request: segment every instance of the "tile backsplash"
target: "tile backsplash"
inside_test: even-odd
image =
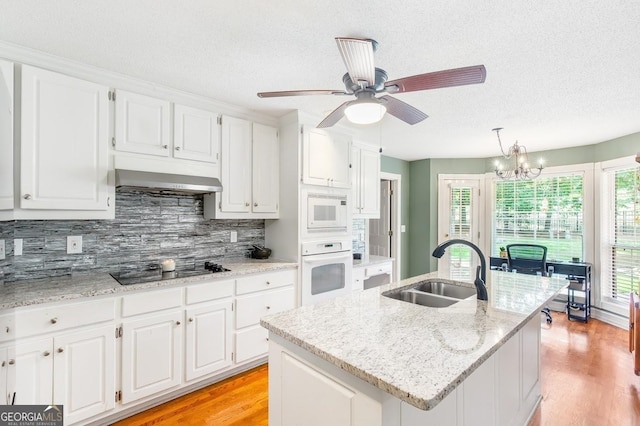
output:
[[[33,220],[0,222],[0,239],[5,239],[7,256],[0,263],[5,282],[68,275],[78,272],[113,272],[124,268],[133,269],[147,268],[167,258],[175,259],[177,269],[191,269],[202,266],[206,260],[220,260],[226,258],[248,257],[253,244],[264,245],[264,220],[204,220],[202,195],[196,195],[155,191],[119,190],[116,195],[115,220]],[[82,236],[82,254],[67,254],[67,236]],[[13,256],[13,239],[23,239],[23,255]],[[237,231],[237,242],[230,243],[231,231]]]

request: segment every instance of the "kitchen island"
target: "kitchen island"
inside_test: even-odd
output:
[[[473,425],[525,425],[540,401],[540,377],[539,354],[541,318],[538,311],[568,282],[560,277],[551,278],[490,271],[488,277],[489,302],[470,297],[445,308],[431,308],[385,297],[383,293],[412,286],[427,279],[447,281],[436,272],[263,318],[261,324],[269,330],[270,345],[269,358],[270,424],[341,425]]]

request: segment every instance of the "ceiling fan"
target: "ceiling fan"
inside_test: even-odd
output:
[[[373,56],[378,44],[375,40],[344,37],[336,37],[336,42],[348,72],[343,76],[344,90],[304,90],[261,92],[257,94],[260,98],[313,95],[354,95],[357,99],[345,102],[329,114],[317,127],[324,128],[334,126],[345,114],[351,122],[359,124],[368,124],[380,121],[386,112],[411,125],[421,122],[428,117],[425,113],[406,103],[386,94],[377,98],[375,94],[384,93],[395,94],[416,91],[483,83],[486,77],[485,65],[479,65],[420,74],[389,81],[386,71],[374,66]]]

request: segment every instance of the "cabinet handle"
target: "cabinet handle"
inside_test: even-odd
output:
[[[65,350],[61,347],[59,347],[57,351],[59,353],[63,353],[64,351]]]
[[[168,149],[168,145],[163,145],[163,149]]]
[[[15,360],[13,359],[9,360],[8,363],[9,365],[13,365],[15,364]]]
[[[266,308],[268,310],[270,310],[270,306],[267,305]]]
[[[176,321],[176,325],[178,326],[182,324],[181,323],[180,321]]]
[[[51,324],[56,324],[57,322],[58,321],[56,317],[55,317],[50,320]]]
[[[175,147],[176,152],[177,151],[180,151],[182,149],[180,148],[182,147],[179,146]]]
[[[189,318],[188,320],[189,322],[193,322],[195,320],[193,318]]]
[[[6,363],[6,361],[2,361],[2,364],[0,365],[1,367],[5,367]]]
[[[269,286],[270,284],[270,282],[268,281],[266,281],[266,285]]]
[[[269,341],[269,338],[267,336],[266,341]]]
[[[26,200],[29,200],[33,197],[29,194],[26,194],[22,197]]]
[[[256,202],[254,202],[254,207],[257,207],[258,205],[258,203]]]
[[[250,205],[249,201],[248,203],[247,201],[245,204],[246,207],[249,207]]]
[[[8,327],[7,325],[5,329],[6,333],[9,333],[10,331],[9,325]]]
[[[49,351],[45,351],[43,354],[43,356],[47,357],[48,355],[49,357],[50,353]]]

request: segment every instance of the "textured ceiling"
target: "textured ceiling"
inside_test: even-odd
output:
[[[518,139],[532,151],[596,143],[640,131],[640,1],[534,1],[528,0],[469,2],[410,0],[399,2],[376,0],[363,1],[171,0],[0,0],[0,40],[10,42],[276,116],[297,109],[322,117],[346,99],[342,97],[326,96],[258,99],[257,91],[308,89],[344,89],[341,80],[345,70],[333,37],[352,36],[376,39],[380,45],[375,57],[377,66],[386,70],[390,79],[439,70],[479,64],[486,65],[487,77],[485,84],[402,94],[396,96],[429,114],[429,118],[413,127],[388,116],[378,125],[367,128],[371,141],[384,147],[385,154],[407,160],[450,157],[487,157],[500,154],[493,127],[505,127],[501,135],[507,145]]]

